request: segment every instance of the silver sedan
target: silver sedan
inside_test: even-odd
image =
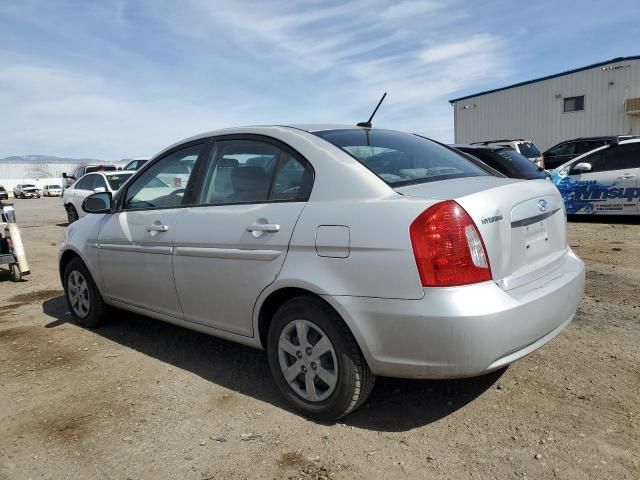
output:
[[[561,195],[551,183],[543,180],[522,181],[500,177],[483,164],[421,136],[387,130],[330,126],[271,126],[228,129],[195,136],[171,146],[149,161],[115,194],[100,192],[85,199],[82,208],[90,214],[66,228],[58,264],[70,311],[79,324],[92,328],[108,320],[113,306],[265,350],[276,383],[286,400],[307,416],[325,420],[343,417],[363,404],[372,389],[376,375],[412,378],[450,378],[480,375],[506,366],[549,342],[572,321],[584,289],[584,266],[567,245],[565,216]],[[158,179],[169,187],[157,190]]]

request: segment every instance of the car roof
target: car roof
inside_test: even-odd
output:
[[[331,130],[346,130],[357,129],[376,130],[374,127],[369,129],[355,125],[335,124],[274,124],[270,125],[253,125],[234,127],[204,132],[181,140],[172,144],[156,154],[153,158],[157,157],[177,146],[190,142],[204,139],[213,136],[241,134],[256,134],[255,130],[259,130],[264,133],[286,130],[286,131],[297,130],[312,133]]]

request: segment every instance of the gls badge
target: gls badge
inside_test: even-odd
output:
[[[541,212],[545,212],[546,211],[548,207],[548,202],[543,199],[542,199],[538,201],[538,207]]]

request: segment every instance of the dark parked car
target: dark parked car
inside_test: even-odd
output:
[[[465,153],[472,155],[507,177],[523,179],[544,179],[548,177],[542,168],[538,167],[526,157],[511,148],[480,145],[451,145],[456,149]]]
[[[611,136],[589,137],[578,138],[562,142],[552,147],[543,153],[545,168],[549,170],[554,169],[578,156],[618,140],[623,140],[636,137],[628,135],[626,136]]]
[[[8,193],[5,188],[1,185],[0,186],[0,200],[8,200]]]

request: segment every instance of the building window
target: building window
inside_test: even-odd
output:
[[[583,96],[570,97],[564,98],[564,113],[568,112],[583,111],[584,109],[584,94]]]

